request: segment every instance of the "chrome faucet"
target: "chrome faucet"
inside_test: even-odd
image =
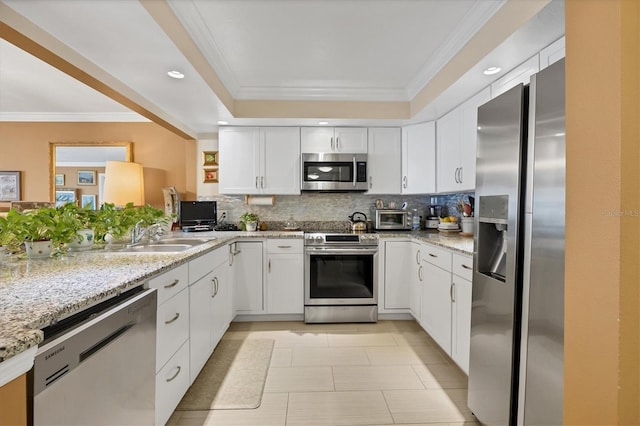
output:
[[[162,232],[161,226],[158,224],[153,224],[146,228],[142,228],[143,220],[139,220],[134,226],[131,235],[131,246],[138,244],[145,235],[151,238],[158,238]]]

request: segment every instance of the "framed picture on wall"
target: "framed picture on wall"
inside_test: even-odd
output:
[[[55,194],[56,198],[56,207],[58,207],[68,203],[76,203],[76,190],[72,189],[64,189],[62,190],[56,190]]]
[[[0,201],[19,201],[21,197],[21,171],[0,171]]]
[[[206,183],[218,183],[218,169],[203,169],[203,182]]]
[[[80,185],[96,185],[96,171],[79,170],[77,173],[78,173],[77,180],[77,184]]]
[[[218,152],[219,151],[203,151],[203,158],[202,162],[203,162],[202,166],[215,166],[219,165]]]
[[[96,195],[94,194],[85,194],[81,195],[81,207],[84,207],[83,208],[88,206],[90,209],[94,210],[97,208],[96,199]]]
[[[63,174],[56,174],[55,177],[55,185],[58,186],[64,186],[65,184],[65,175]]]

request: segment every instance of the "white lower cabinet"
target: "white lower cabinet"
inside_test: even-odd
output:
[[[421,323],[422,315],[422,307],[424,271],[421,262],[421,244],[413,242],[409,244],[410,253],[409,260],[411,267],[407,269],[410,271],[411,275],[409,282],[409,306],[410,312],[414,318],[419,323]]]
[[[165,425],[168,420],[182,398],[190,386],[189,371],[189,345],[186,341],[164,366],[156,373],[156,420],[155,425]]]
[[[386,241],[384,244],[384,293],[382,303],[384,310],[406,309],[410,302],[410,282],[413,277],[413,266],[411,263],[411,243],[407,241]]]
[[[270,314],[302,314],[304,310],[304,280],[303,241],[299,239],[268,239],[267,244],[267,270],[265,287],[266,295],[266,311]]]
[[[259,314],[264,313],[263,286],[263,243],[259,241],[240,241],[235,243],[236,248],[233,263],[234,293],[234,305],[238,314]]]
[[[472,257],[454,253],[452,263],[452,328],[451,357],[464,372],[468,374],[469,366],[470,334],[471,318],[472,290],[472,268],[473,262]]]
[[[422,286],[423,290],[421,324],[425,330],[447,354],[451,354],[451,304],[450,299],[451,277],[450,271],[445,270],[428,261],[424,261],[425,257],[423,253],[423,281]]]
[[[228,267],[227,248],[223,247],[202,256],[190,262],[189,266],[190,276],[190,285],[189,289],[190,309],[189,323],[190,335],[190,382],[193,382],[217,345],[230,323],[230,310],[227,293],[228,289],[227,271]]]
[[[156,390],[155,399],[156,403],[155,424],[164,425],[177,405],[189,386],[189,306],[188,283],[188,268],[186,264],[177,267],[149,280],[149,287],[157,289],[158,299],[156,334]]]

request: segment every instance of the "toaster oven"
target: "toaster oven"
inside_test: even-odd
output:
[[[408,211],[399,209],[376,209],[374,219],[374,228],[378,230],[411,230],[411,215]]]

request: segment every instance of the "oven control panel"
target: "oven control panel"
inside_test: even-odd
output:
[[[378,245],[378,234],[368,234],[364,233],[360,234],[352,233],[307,233],[305,236],[305,245],[321,245],[325,246],[338,245],[365,245],[369,246],[374,245]]]

